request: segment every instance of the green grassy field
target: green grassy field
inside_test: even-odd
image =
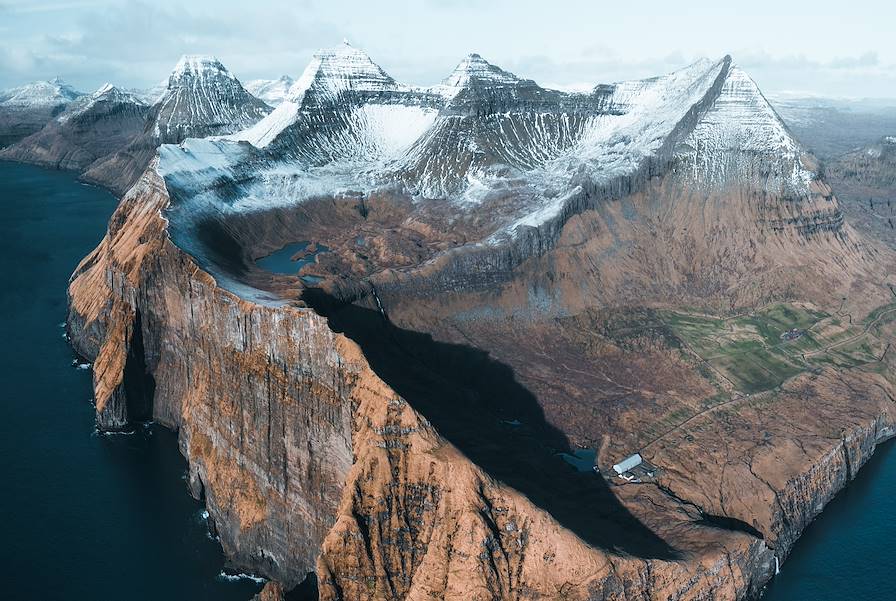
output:
[[[790,378],[804,371],[827,366],[847,368],[874,362],[879,355],[878,342],[872,334],[884,321],[896,318],[895,305],[891,304],[877,309],[862,322],[851,325],[842,318],[802,305],[778,303],[751,314],[725,318],[674,311],[661,312],[659,317],[690,349],[741,392],[751,394],[774,389]],[[803,332],[799,339],[783,340],[782,334],[794,328]]]

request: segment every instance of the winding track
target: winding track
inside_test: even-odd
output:
[[[726,401],[712,406],[697,413],[658,436],[641,447],[642,451],[647,449],[670,434],[680,429],[693,421],[718,409],[729,406],[745,398],[760,398],[768,395],[772,391],[765,391],[753,395],[737,393]],[[842,340],[808,353],[803,353],[802,357],[813,356],[825,353],[836,347],[855,341],[864,336],[886,315],[896,312],[896,307],[880,313],[873,321],[867,324],[860,333],[846,339]],[[726,381],[734,387],[734,383],[706,360],[699,356],[686,342],[682,341],[683,346],[691,353]],[[778,348],[780,344],[768,348]]]

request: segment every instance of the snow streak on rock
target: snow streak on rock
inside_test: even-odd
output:
[[[65,105],[84,95],[57,77],[52,80],[31,83],[20,87],[0,92],[0,105],[10,108],[40,108]]]
[[[227,134],[247,128],[266,115],[271,110],[264,102],[249,94],[219,60],[210,56],[187,55],[181,58],[169,78],[167,90],[152,108],[152,133],[163,142],[179,141],[189,136],[201,137]]]
[[[514,236],[520,227],[536,227],[554,218],[586,191],[611,188],[625,178],[638,177],[672,167],[679,172],[687,171],[695,185],[722,186],[741,181],[787,189],[787,194],[807,194],[815,174],[803,166],[802,151],[751,79],[727,57],[717,61],[703,60],[663,77],[598,86],[588,94],[553,91],[498,68],[474,53],[465,58],[442,84],[426,89],[399,84],[361,51],[346,44],[317,54],[276,109],[251,127],[222,139],[216,148],[227,155],[227,144],[250,142],[245,169],[235,166],[241,180],[239,193],[227,199],[228,209],[258,210],[270,206],[299,203],[311,196],[349,190],[368,192],[384,186],[400,186],[419,203],[452,201],[460,211],[472,211],[488,200],[512,195],[513,203],[502,202],[491,242]],[[214,61],[185,60],[184,76],[197,69],[204,74],[219,71]],[[176,150],[167,150],[161,161],[171,160]]]

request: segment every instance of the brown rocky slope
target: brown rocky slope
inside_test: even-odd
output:
[[[333,334],[325,320],[308,309],[294,306],[266,307],[245,302],[223,290],[167,239],[160,211],[168,201],[161,181],[150,171],[118,208],[104,242],[79,267],[72,281],[69,330],[79,352],[93,359],[98,421],[103,428],[120,427],[133,418],[148,375],[154,382],[152,418],[179,431],[182,451],[189,460],[192,491],[204,497],[226,552],[233,564],[294,586],[316,569],[323,598],[558,598],[661,598],[742,597],[758,588],[771,572],[772,553],[760,539],[702,525],[695,510],[651,489],[643,494],[677,522],[653,524],[661,531],[671,529],[689,550],[668,559],[641,558],[591,547],[513,489],[494,480],[466,458],[371,370],[359,348],[344,336]]]
[[[742,599],[756,596],[805,527],[894,430],[893,356],[886,343],[894,333],[892,254],[845,224],[836,198],[748,79],[725,59],[707,93],[663,146],[663,160],[599,188],[582,186],[559,214],[496,244],[477,244],[514,201],[513,194],[492,196],[479,211],[457,216],[449,203],[416,201],[396,191],[317,197],[263,211],[225,211],[246,185],[239,170],[193,169],[198,153],[237,152],[225,142],[162,148],[166,169],[153,165],[122,201],[101,244],[79,267],[71,281],[69,331],[78,351],[93,361],[99,427],[112,429],[150,418],[177,429],[194,496],[203,496],[233,565],[267,576],[289,591],[314,570],[324,599]],[[298,240],[327,249],[301,272],[320,281],[264,272],[254,260]],[[657,477],[623,485],[607,467],[636,450],[658,468]],[[757,113],[781,144],[751,139]],[[584,452],[584,470],[569,461]],[[214,201],[200,187],[211,181]]]
[[[228,557],[236,565],[293,586],[315,570],[323,598],[566,598],[653,599],[743,598],[755,594],[805,526],[868,458],[876,443],[893,434],[892,385],[877,376],[824,373],[799,378],[777,393],[773,420],[753,404],[719,411],[673,435],[684,439],[674,444],[654,443],[650,458],[665,471],[659,483],[613,488],[618,507],[602,519],[610,525],[634,520],[636,544],[597,539],[574,524],[561,525],[545,505],[566,516],[553,500],[536,504],[519,490],[495,478],[468,457],[482,457],[474,442],[460,440],[463,451],[440,435],[436,423],[456,432],[442,415],[429,420],[380,378],[356,343],[333,331],[325,318],[289,299],[290,283],[273,281],[281,301],[268,305],[246,301],[221,288],[168,238],[163,210],[169,202],[164,182],[150,169],[117,209],[106,238],[75,272],[71,287],[70,333],[79,352],[93,360],[99,425],[113,429],[146,415],[140,399],[150,399],[153,419],[179,430],[182,451],[189,460],[193,493],[204,496]],[[730,527],[714,517],[729,516],[749,526]],[[637,425],[636,406],[619,418]],[[535,487],[522,482],[520,486],[539,501]],[[426,392],[407,387],[416,402]]]

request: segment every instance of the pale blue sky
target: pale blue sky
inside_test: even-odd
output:
[[[891,2],[859,0],[852,1],[754,0],[739,3],[702,0],[683,2],[645,0],[626,2],[599,0],[498,0],[340,1],[292,0],[260,1],[164,0],[125,2],[118,0],[0,0],[0,88],[58,75],[87,91],[107,81],[124,86],[147,86],[161,81],[182,53],[214,53],[241,79],[300,74],[315,48],[337,45],[344,37],[363,49],[393,77],[408,83],[429,84],[442,79],[465,54],[476,51],[495,64],[545,85],[577,86],[656,75],[684,65],[701,56],[719,57],[730,52],[766,92],[798,91],[831,96],[896,98],[896,9]]]

